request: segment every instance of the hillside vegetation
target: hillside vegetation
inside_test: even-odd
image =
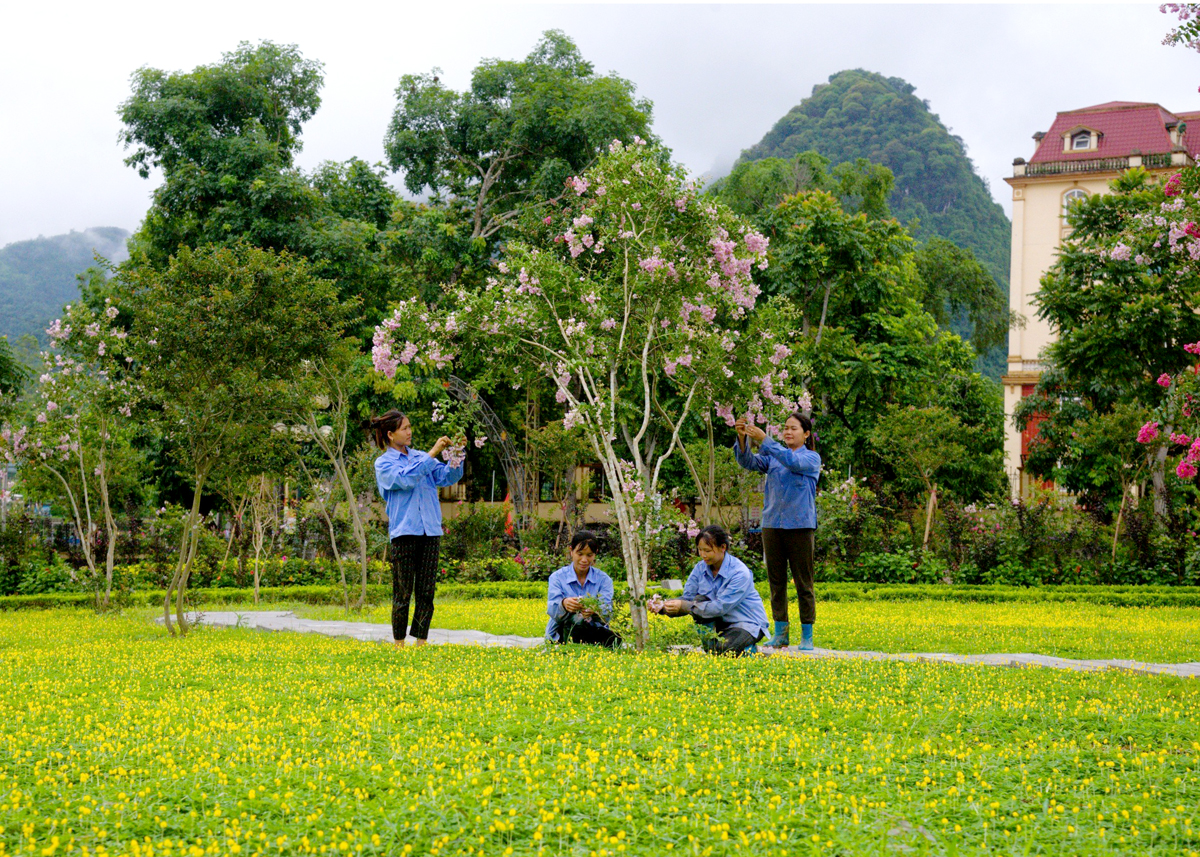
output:
[[[57,316],[63,305],[76,299],[79,293],[77,276],[95,263],[96,254],[116,263],[128,256],[125,245],[130,233],[117,227],[95,227],[84,231],[11,243],[0,249],[0,335],[7,335],[11,341],[29,333],[41,336],[47,324]]]

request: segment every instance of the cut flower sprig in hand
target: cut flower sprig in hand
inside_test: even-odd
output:
[[[460,467],[465,460],[467,445],[467,430],[474,424],[473,411],[449,399],[434,401],[431,420],[440,427],[444,434],[439,441],[437,451],[450,467]],[[477,435],[475,441],[476,447],[481,447],[488,439],[483,435]],[[448,442],[441,445],[443,439]]]

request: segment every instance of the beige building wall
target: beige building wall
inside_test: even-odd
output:
[[[1024,325],[1009,331],[1008,371],[1003,379],[1006,428],[1005,456],[1007,469],[1014,498],[1026,493],[1030,486],[1022,471],[1022,435],[1012,424],[1013,415],[1026,385],[1036,384],[1041,367],[1040,354],[1053,338],[1053,332],[1047,322],[1038,319],[1032,300],[1038,289],[1041,277],[1054,263],[1063,238],[1069,234],[1065,224],[1065,201],[1081,191],[1089,195],[1107,192],[1109,182],[1118,175],[1115,171],[1042,177],[1015,176],[1006,180],[1013,188],[1012,234],[1010,268],[1010,309],[1024,320]]]

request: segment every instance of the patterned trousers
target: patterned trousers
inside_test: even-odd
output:
[[[393,595],[392,620],[393,635],[395,640],[404,640],[410,630],[412,637],[427,640],[434,610],[434,602],[440,543],[440,536],[397,536],[391,543]],[[408,628],[409,605],[415,593],[415,603],[412,625]]]

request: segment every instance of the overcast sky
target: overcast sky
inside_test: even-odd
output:
[[[617,72],[654,102],[654,127],[680,161],[695,173],[721,172],[818,84],[839,70],[858,67],[906,79],[968,147],[970,155],[1007,213],[1011,208],[1007,184],[1013,158],[1032,154],[1032,133],[1048,129],[1056,112],[1111,100],[1155,101],[1177,111],[1200,109],[1200,55],[1160,44],[1172,22],[1153,5],[1002,6],[926,5],[613,6],[511,5],[471,6],[433,0],[412,6],[351,0],[268,4],[248,0],[182,4],[115,0],[104,4],[25,3],[5,9],[0,71],[0,244],[96,226],[138,227],[156,179],[143,180],[122,164],[116,108],[128,94],[130,72],[143,65],[179,71],[214,62],[241,40],[292,43],[325,65],[324,105],[304,131],[303,167],[354,156],[381,161],[384,131],[394,104],[393,90],[400,75],[441,67],[450,86],[463,89],[480,57],[522,58],[546,28],[564,29],[601,72]]]

